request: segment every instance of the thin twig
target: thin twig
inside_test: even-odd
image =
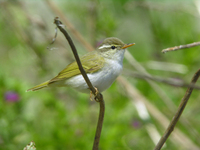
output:
[[[177,107],[169,96],[170,95],[165,92],[167,91],[165,91],[161,88],[159,84],[151,80],[145,79],[158,95],[160,98],[166,105],[169,110],[168,113],[172,114],[171,115],[175,114],[175,110],[177,110]],[[128,61],[138,72],[143,74],[145,75],[152,76],[152,75],[148,73],[146,69],[135,59],[133,55],[131,55],[129,51],[126,51],[125,56],[125,57]],[[191,133],[189,134],[193,133],[191,131],[196,129],[192,128],[187,127],[189,126],[193,126],[190,121],[189,121],[184,116],[180,118],[180,123],[185,127],[189,129],[187,130]],[[186,144],[186,142],[185,142],[182,144],[180,145]],[[167,128],[166,126],[165,129]]]
[[[121,76],[117,78],[117,80],[124,88],[126,92],[125,95],[129,97],[130,97],[131,102],[135,103],[138,101],[140,101],[144,103],[147,109],[151,116],[155,118],[158,123],[165,129],[166,129],[168,124],[170,123],[167,117],[156,107],[150,102],[152,101],[148,99],[143,95],[142,95],[140,91],[132,85],[131,85],[129,81],[128,81],[123,77]],[[172,138],[170,138],[171,142],[172,142],[175,144],[180,146],[180,145],[186,149],[199,150],[200,148],[188,137],[182,131],[177,128],[173,131]]]
[[[60,21],[58,17],[55,17],[54,22],[56,25],[64,35],[68,41],[69,44],[72,50],[77,63],[79,67],[79,69],[85,80],[89,88],[95,96],[95,100],[100,103],[100,109],[98,123],[97,125],[95,137],[93,146],[93,150],[98,150],[99,144],[101,133],[103,123],[105,108],[104,100],[103,99],[103,95],[96,90],[93,86],[88,77],[82,65],[76,49],[74,44],[72,40],[67,32],[63,27],[63,25],[61,21]]]
[[[45,1],[46,3],[56,15],[60,17],[63,22],[69,30],[80,43],[82,43],[85,48],[90,51],[93,51],[94,49],[82,36],[75,28],[70,22],[70,21],[67,20],[66,16],[58,7],[54,2],[55,1],[47,0]]]
[[[176,107],[174,103],[169,97],[163,89],[156,83],[150,80],[145,79],[158,95],[160,98],[166,105],[170,111],[170,112],[174,112],[175,109],[176,111]],[[147,71],[134,57],[129,51],[126,51],[125,56],[125,57],[128,61],[138,72],[143,74],[146,75],[151,76],[151,74],[147,72]]]
[[[194,47],[200,45],[200,42],[194,42],[194,43],[183,45],[172,47],[165,49],[162,50],[162,53],[165,53],[171,51],[175,51],[181,49]]]
[[[55,35],[51,43],[50,44],[50,45],[54,43],[57,37],[57,26],[55,29]]]
[[[193,84],[189,84],[179,80],[171,78],[167,79],[162,78],[160,77],[156,77],[148,75],[136,73],[128,70],[125,70],[123,74],[127,76],[131,76],[135,78],[141,79],[145,79],[154,81],[167,84],[172,86],[179,87],[192,87],[192,88],[200,90],[200,86]]]
[[[100,138],[102,128],[103,124],[104,115],[105,109],[105,104],[102,96],[102,100],[100,102],[100,110],[99,117],[96,130],[95,137],[93,145],[93,149],[91,150],[98,150]]]
[[[165,132],[158,143],[154,149],[155,150],[159,150],[161,149],[163,145],[166,141],[169,136],[174,129],[174,128],[180,117],[190,97],[192,93],[193,89],[192,87],[189,87],[186,92],[183,98],[182,99],[177,111],[169,125]],[[191,81],[191,84],[195,84],[198,79],[200,75],[200,68],[194,75]]]
[[[56,18],[55,16],[54,22],[60,30],[64,35],[68,41],[69,44],[72,50],[77,63],[81,73],[83,76],[89,88],[95,96],[96,91],[89,79],[82,65],[79,57],[75,46],[71,38],[64,28],[63,29],[63,25],[62,23],[57,16]]]

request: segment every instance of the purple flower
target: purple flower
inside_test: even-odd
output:
[[[13,91],[9,91],[5,93],[4,96],[5,100],[9,102],[15,102],[19,100],[19,97],[18,93],[17,93]]]
[[[138,120],[134,119],[132,123],[132,126],[137,129],[138,128],[142,127],[141,126],[141,122]]]

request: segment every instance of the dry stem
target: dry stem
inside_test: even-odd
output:
[[[190,97],[194,88],[193,87],[189,87],[186,92],[183,98],[182,99],[177,111],[169,125],[164,134],[161,138],[160,140],[154,149],[155,150],[160,150],[173,130],[181,115]],[[198,79],[200,75],[200,68],[194,75],[192,79],[191,84],[195,84]]]
[[[140,101],[144,103],[148,111],[152,117],[154,117],[161,126],[166,129],[168,124],[170,123],[167,117],[150,102],[152,100],[147,99],[144,95],[142,95],[138,89],[131,85],[129,81],[128,81],[124,78],[121,76],[117,78],[118,82],[122,85],[123,85],[126,91],[126,96],[130,97],[131,101],[131,102],[136,103],[134,102]],[[170,140],[174,143],[185,148],[186,149],[198,150],[200,149],[193,141],[177,128],[176,129],[173,134],[171,139]]]
[[[200,90],[200,86],[192,84],[191,84],[181,81],[171,78],[166,79],[161,77],[156,76],[152,76],[144,74],[137,73],[127,70],[125,70],[123,74],[127,76],[131,76],[135,78],[142,79],[152,80],[153,81],[162,83],[173,86],[178,87],[183,87],[185,88],[192,87],[192,88]]]
[[[165,49],[162,50],[162,53],[167,53],[165,52],[173,51],[186,48],[189,48],[200,45],[200,42],[194,42],[194,43],[183,45],[172,47]]]
[[[102,128],[104,116],[105,108],[104,100],[103,99],[103,95],[96,90],[93,86],[86,73],[82,65],[79,57],[75,46],[71,38],[67,32],[63,27],[63,25],[61,21],[60,21],[58,17],[55,17],[54,22],[56,25],[64,35],[68,41],[69,44],[72,50],[77,63],[79,67],[79,69],[87,84],[89,88],[95,96],[95,100],[100,103],[100,110],[98,123],[97,125],[95,137],[93,145],[93,150],[98,150],[99,142]]]

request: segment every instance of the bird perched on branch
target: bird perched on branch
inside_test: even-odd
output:
[[[96,50],[88,53],[81,57],[80,58],[83,67],[87,75],[93,86],[97,88],[99,92],[101,92],[105,90],[111,86],[111,85],[119,75],[123,68],[123,61],[125,49],[129,47],[134,45],[134,43],[126,44],[125,44],[119,39],[114,37],[110,37],[105,39]],[[88,93],[89,93],[89,88],[82,75],[80,71],[76,61],[75,61],[70,64],[58,74],[58,75],[51,79],[34,87],[27,90],[28,91],[34,91],[42,89],[42,88],[58,86],[68,86],[73,88],[81,92]]]

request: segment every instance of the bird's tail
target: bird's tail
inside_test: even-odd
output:
[[[49,82],[50,81],[47,81],[45,82],[35,86],[34,87],[27,90],[27,92],[30,91],[34,91],[39,90],[48,86]]]

